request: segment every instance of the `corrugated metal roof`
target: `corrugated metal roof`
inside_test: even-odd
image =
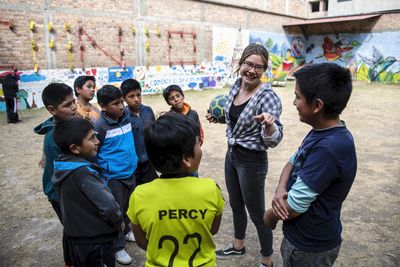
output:
[[[371,14],[367,15],[359,15],[340,17],[336,17],[322,18],[314,19],[304,20],[301,22],[296,22],[282,25],[283,27],[298,26],[308,25],[315,24],[320,24],[336,22],[354,21],[367,19],[381,16],[381,14]]]

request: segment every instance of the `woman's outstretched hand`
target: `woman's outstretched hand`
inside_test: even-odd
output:
[[[269,127],[273,125],[275,121],[275,118],[271,114],[264,112],[258,115],[253,117],[254,120],[258,122],[259,122],[267,127]]]

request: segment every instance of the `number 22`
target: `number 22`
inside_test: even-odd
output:
[[[169,262],[168,267],[173,267],[174,258],[175,258],[179,251],[179,243],[177,239],[173,236],[167,235],[165,235],[160,238],[158,245],[158,248],[161,249],[164,242],[165,241],[171,241],[174,245],[174,249],[169,260]],[[196,255],[201,249],[200,250],[201,241],[202,239],[200,234],[198,233],[194,233],[192,234],[188,234],[184,237],[183,244],[188,244],[189,239],[193,238],[197,239],[198,243],[198,247],[193,251],[193,253],[189,259],[188,263],[189,267],[193,267],[193,262]]]

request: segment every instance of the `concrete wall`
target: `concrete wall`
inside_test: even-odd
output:
[[[328,16],[338,16],[359,14],[376,12],[383,11],[400,9],[400,1],[396,0],[378,0],[380,1],[372,0],[362,0],[340,1],[335,0],[333,1],[329,1]]]

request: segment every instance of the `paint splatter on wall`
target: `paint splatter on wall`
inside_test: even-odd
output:
[[[135,78],[141,83],[143,94],[151,94],[160,93],[166,87],[171,84],[178,84],[185,90],[200,90],[204,88],[220,88],[227,84],[227,76],[226,69],[220,66],[215,66],[211,63],[205,64],[185,66],[152,66],[148,68],[141,66],[129,66],[124,69],[120,67],[100,68],[92,68],[84,71],[77,69],[73,71],[67,69],[45,70],[40,70],[37,74],[34,70],[26,71],[21,71],[19,84],[20,92],[19,91],[18,108],[21,109],[43,107],[43,103],[41,97],[42,90],[51,82],[60,82],[65,83],[72,87],[74,81],[78,76],[85,75],[93,75],[96,79],[97,89],[106,84],[112,84],[120,87],[121,82],[129,78]],[[2,90],[0,90],[0,111],[5,111],[5,103],[2,94]]]

